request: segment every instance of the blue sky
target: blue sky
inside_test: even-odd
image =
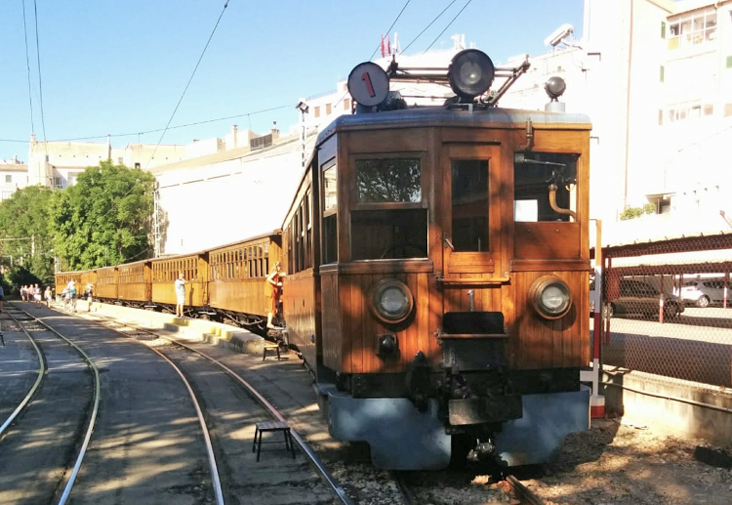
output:
[[[415,42],[416,38],[453,0],[371,0],[364,2],[325,0],[274,0],[267,2],[231,0],[170,126],[199,122],[239,115],[244,116],[166,131],[162,144],[185,144],[196,138],[224,137],[233,124],[265,134],[275,120],[284,132],[297,122],[297,99],[333,90],[357,63],[370,59],[381,39],[407,3],[391,33],[397,32],[402,49],[413,42],[407,54],[422,53],[436,40],[432,48],[452,47],[451,35],[462,34],[499,64],[514,55],[545,53],[544,38],[565,22],[574,25],[577,39],[581,34],[583,0],[457,0]],[[34,0],[0,1],[2,63],[0,67],[0,160],[17,156],[27,162],[28,138],[34,130],[38,139],[50,141],[104,136],[88,141],[105,141],[109,132],[115,147],[138,142],[156,144],[163,132],[136,134],[166,127],[224,6],[224,0]],[[33,118],[31,123],[23,16],[25,2]],[[37,11],[43,114],[41,118],[34,7]],[[464,6],[465,10],[447,27]]]

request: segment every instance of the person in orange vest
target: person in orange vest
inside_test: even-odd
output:
[[[278,310],[280,300],[282,292],[282,278],[287,274],[281,270],[283,269],[281,263],[277,261],[266,279],[265,288],[265,295],[269,296],[270,300],[269,306],[265,309],[268,311],[267,329],[276,329],[273,323],[273,319]]]

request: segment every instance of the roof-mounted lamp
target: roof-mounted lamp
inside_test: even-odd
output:
[[[495,73],[495,66],[489,57],[481,51],[476,49],[467,49],[456,54],[452,60],[448,72],[448,78],[451,88],[462,101],[472,101],[475,97],[483,94],[488,91],[494,79]]]

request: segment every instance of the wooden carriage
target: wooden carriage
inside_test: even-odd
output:
[[[152,273],[149,259],[137,262],[120,265],[114,269],[113,275],[109,275],[105,280],[111,283],[116,280],[117,297],[122,300],[131,304],[136,305],[147,303],[152,300],[152,283],[151,285]],[[100,296],[102,287],[100,286]],[[112,287],[110,284],[110,291]]]
[[[150,260],[151,276],[151,297],[152,303],[175,306],[177,301],[174,284],[180,273],[183,273],[186,284],[186,292],[185,303],[186,307],[202,308],[208,304],[208,288],[209,272],[207,251],[193,254],[176,256],[169,258]]]
[[[86,272],[79,271],[75,272],[71,272],[55,273],[55,294],[60,296],[65,288],[66,288],[69,282],[73,279],[75,283],[77,291],[79,295],[83,292],[82,274],[86,274]]]
[[[117,271],[118,267],[111,266],[96,269],[96,280],[94,284],[94,297],[103,300],[117,300],[118,296]]]
[[[243,323],[266,319],[269,300],[264,291],[264,279],[276,261],[280,261],[281,253],[281,236],[278,229],[272,233],[256,237],[210,250],[208,254],[209,262],[209,303],[211,308],[221,311],[230,318],[236,318]]]

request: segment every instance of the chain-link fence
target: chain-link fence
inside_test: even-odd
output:
[[[602,302],[602,363],[680,379],[728,387],[732,386],[732,235],[718,235],[605,248]]]

